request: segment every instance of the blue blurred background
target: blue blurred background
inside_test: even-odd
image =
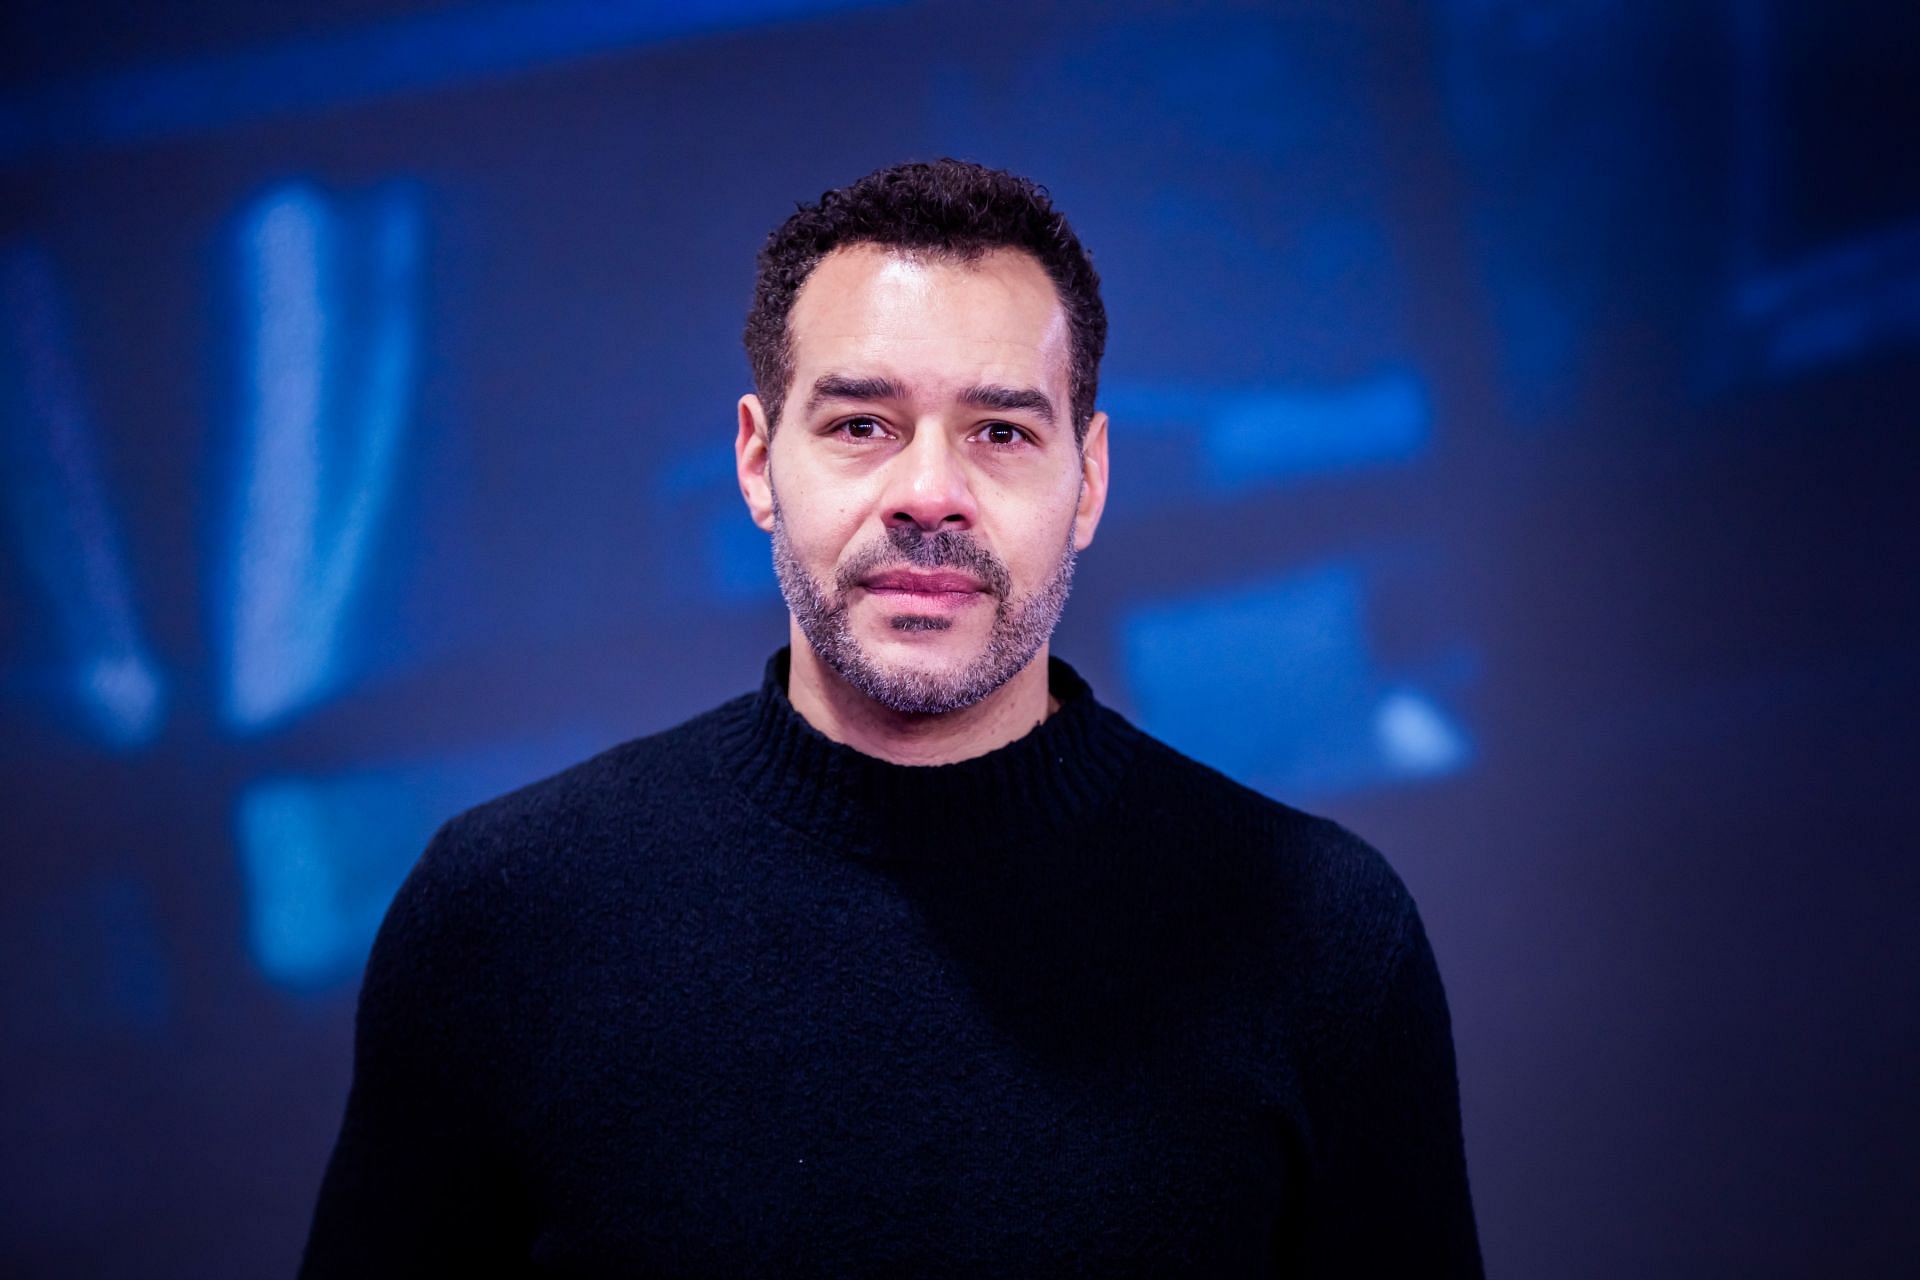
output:
[[[1055,647],[1141,725],[1271,795],[1340,818],[1386,850],[1420,901],[1452,994],[1471,1173],[1491,1272],[1522,1277],[1892,1274],[1920,1251],[1916,721],[1920,359],[1920,8],[1793,1],[1444,0],[1388,4],[731,0],[522,4],[451,0],[181,0],[143,6],[16,0],[0,21],[0,990],[0,1270],[9,1275],[265,1276],[292,1272],[346,1095],[356,978],[386,901],[438,821],[460,808],[751,688],[786,629],[765,546],[734,490],[730,449],[754,250],[794,203],[893,160],[958,154],[1046,182],[1097,257],[1113,322],[1102,399],[1113,418],[1113,498]]]

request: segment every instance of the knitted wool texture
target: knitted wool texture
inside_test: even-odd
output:
[[[1143,733],[1100,703],[1069,665],[1050,661],[1058,711],[1025,737],[977,759],[936,767],[896,766],[827,740],[790,707],[782,649],[757,692],[460,814],[440,828],[397,896],[377,937],[360,994],[352,1089],[307,1243],[302,1276],[537,1274],[577,1276],[1479,1276],[1481,1267],[1465,1169],[1448,1007],[1414,902],[1380,854],[1345,829],[1254,793]]]

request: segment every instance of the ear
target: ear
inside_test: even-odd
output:
[[[770,438],[765,411],[756,394],[746,394],[738,402],[738,428],[735,445],[737,480],[755,524],[765,531],[771,532],[773,525],[772,489],[769,482]]]
[[[1075,521],[1075,550],[1084,550],[1091,542],[1105,506],[1108,489],[1108,416],[1103,412],[1095,412],[1091,417],[1081,448],[1081,486]]]

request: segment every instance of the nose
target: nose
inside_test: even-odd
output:
[[[965,461],[945,431],[929,426],[916,430],[910,443],[893,458],[883,498],[884,522],[890,526],[916,525],[924,532],[968,530],[978,517]]]

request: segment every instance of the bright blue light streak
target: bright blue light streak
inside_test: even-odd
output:
[[[329,308],[322,296],[322,281],[333,273],[334,233],[331,216],[317,193],[301,186],[275,192],[257,207],[244,230],[243,300],[252,308],[243,321],[250,346],[246,359],[247,423],[242,433],[240,538],[234,576],[233,642],[228,699],[229,718],[244,724],[260,724],[293,706],[324,684],[332,648],[325,619],[308,617],[301,608],[319,532],[322,380],[327,360]]]
[[[1284,799],[1442,775],[1463,768],[1473,754],[1466,733],[1427,694],[1404,685],[1389,685],[1372,654],[1366,627],[1367,578],[1356,565],[1333,563],[1302,573],[1149,605],[1129,612],[1121,621],[1121,644],[1128,680],[1143,728],[1207,764]]]
[[[421,232],[418,203],[406,189],[389,188],[378,197],[371,211],[367,305],[362,311],[363,343],[358,363],[362,376],[342,393],[357,395],[354,433],[343,433],[350,456],[343,505],[335,524],[329,553],[322,559],[313,606],[329,618],[342,616],[371,551],[371,544],[392,495],[414,374],[418,327],[417,304]]]
[[[1433,419],[1423,383],[1410,372],[1388,371],[1353,383],[1295,389],[1117,382],[1103,389],[1099,405],[1113,416],[1115,431],[1149,458],[1150,488],[1144,496],[1161,501],[1238,495],[1265,487],[1362,468],[1403,464],[1419,456],[1431,439]]]
[[[227,719],[238,728],[263,727],[327,694],[343,678],[355,598],[391,495],[406,422],[415,361],[420,228],[416,201],[404,190],[385,191],[361,217],[346,216],[310,185],[290,185],[271,192],[255,205],[241,227],[244,381],[234,550]]]
[[[291,986],[318,986],[350,970],[371,938],[386,903],[404,875],[408,857],[419,853],[395,820],[393,795],[366,784],[275,781],[256,784],[240,799],[237,839],[248,893],[250,945],[257,962],[270,979]]]
[[[396,890],[441,821],[465,808],[583,758],[596,747],[593,736],[568,733],[546,741],[502,744],[432,761],[393,762],[376,769],[328,778],[277,778],[255,782],[242,794],[235,811],[236,844],[245,891],[249,950],[265,978],[288,988],[313,990],[352,978],[358,971]]]
[[[1374,724],[1382,760],[1392,772],[1405,777],[1434,776],[1452,772],[1464,766],[1471,757],[1471,748],[1464,732],[1427,695],[1411,689],[1398,689],[1388,692],[1376,707]]]
[[[1354,385],[1317,392],[1272,392],[1235,397],[1217,411],[1205,434],[1207,479],[1221,490],[1259,486],[1283,476],[1323,473],[1413,458],[1426,443],[1431,419],[1420,383],[1404,374],[1387,374]]]
[[[68,325],[53,265],[43,252],[26,245],[0,250],[0,298],[6,327],[0,341],[0,466],[17,545],[53,607],[62,642],[73,663],[73,691],[97,735],[122,750],[143,745],[157,736],[165,714],[163,680],[142,636],[125,559],[107,496],[90,422],[74,367]]]
[[[1355,730],[1371,705],[1372,672],[1361,615],[1364,588],[1357,569],[1337,564],[1309,573],[1151,604],[1131,610],[1122,620],[1122,653],[1144,729],[1250,785],[1298,789],[1363,769],[1371,746]]]

